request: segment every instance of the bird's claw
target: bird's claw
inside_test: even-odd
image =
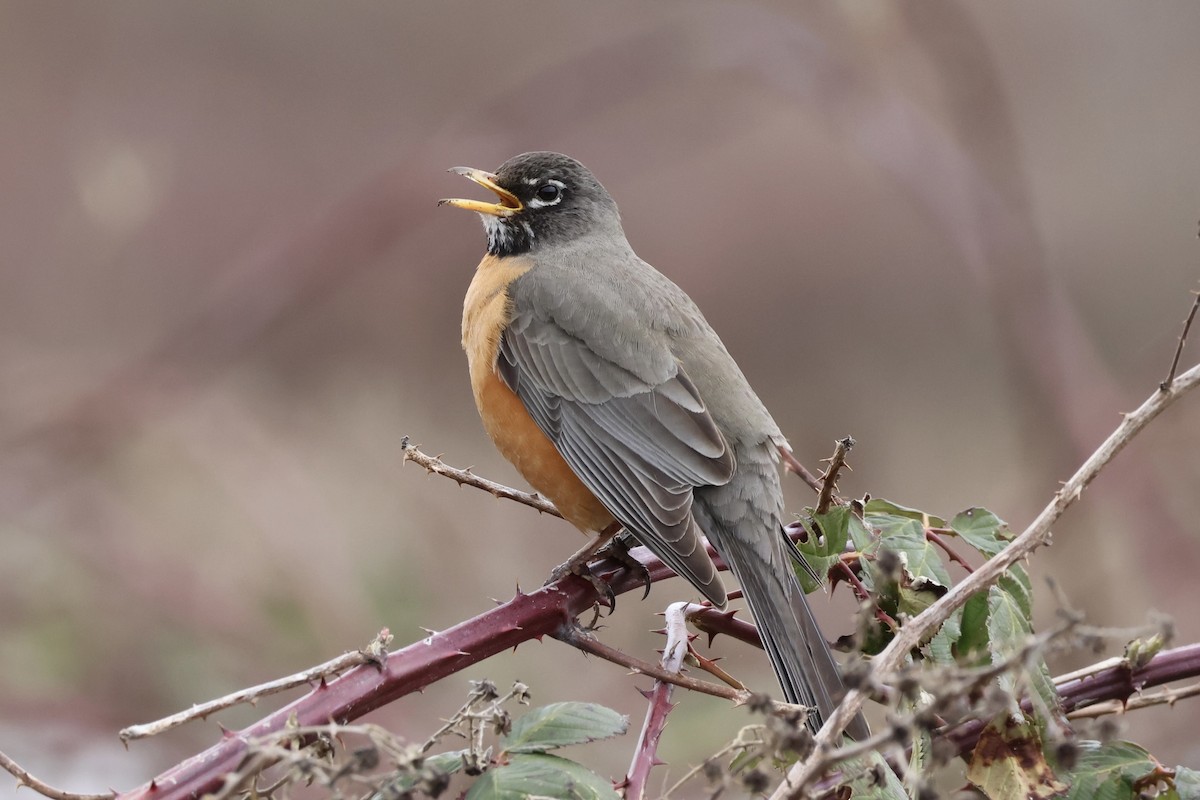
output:
[[[568,575],[575,575],[589,582],[598,594],[602,603],[608,607],[610,615],[615,610],[616,596],[611,586],[592,571],[587,563],[569,561],[554,568],[546,582],[546,586],[556,582]]]
[[[639,576],[639,581],[644,589],[642,601],[648,597],[652,584],[650,572],[644,564],[630,554],[631,544],[637,544],[627,533],[621,533],[615,537],[598,552],[598,556],[609,558],[619,563],[633,574]]]

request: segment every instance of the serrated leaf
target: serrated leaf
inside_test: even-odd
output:
[[[914,520],[927,527],[946,527],[945,521],[941,518],[916,509],[904,506],[879,498],[873,498],[864,505],[864,517],[883,519],[889,516]],[[872,521],[870,525],[877,526]]]
[[[923,775],[927,773],[932,753],[933,734],[925,725],[914,726],[911,736],[909,761],[907,767],[907,774],[916,775]],[[897,708],[903,718],[910,717],[915,714],[924,706],[928,706],[934,699],[930,693],[923,689],[914,696],[901,699]]]
[[[729,764],[728,773],[735,775],[750,771],[762,761],[763,757],[761,752],[752,748],[741,749],[734,757]]]
[[[1020,575],[1005,574],[997,585],[990,587],[988,594],[988,643],[992,664],[999,664],[1009,659],[1024,648],[1032,634],[1030,599],[1027,589],[1027,577],[1022,569]],[[1020,695],[1017,682],[1024,677],[1045,708],[1055,715],[1059,714],[1060,702],[1052,677],[1040,653],[1023,674],[1007,671],[998,678],[998,683],[1013,699],[1013,714],[1021,713],[1016,704]]]
[[[517,754],[508,763],[487,771],[474,783],[466,794],[466,800],[525,800],[529,798],[554,798],[558,800],[620,800],[620,796],[613,787],[611,781],[588,770],[578,763],[557,756],[542,754]]]
[[[1010,593],[1016,600],[1023,615],[1032,625],[1032,585],[1027,572],[1020,564],[1014,564],[1001,575],[997,583]]]
[[[878,541],[876,535],[856,516],[852,514],[848,519],[847,530],[848,536],[854,547],[859,553],[872,553],[876,551]],[[877,583],[877,572],[871,559],[864,558],[860,560],[859,578],[868,591],[875,591]]]
[[[561,747],[604,739],[623,734],[627,731],[629,722],[627,717],[598,704],[575,702],[562,702],[533,709],[514,722],[509,734],[502,739],[502,751],[509,753],[540,753]]]
[[[843,781],[839,786],[849,788],[849,795],[856,800],[909,800],[902,783],[891,767],[878,752],[873,752],[866,756],[845,762],[842,774],[852,777],[847,781]],[[837,790],[827,793],[832,796],[838,796]]]
[[[1120,798],[1137,798],[1136,783],[1139,779],[1152,773],[1158,765],[1146,750],[1137,745],[1122,741],[1114,741],[1103,744],[1092,741],[1079,742],[1080,752],[1075,768],[1071,773],[1072,785],[1067,800],[1116,800]]]
[[[872,547],[876,540],[874,534],[857,515],[851,514],[848,519],[847,524],[847,532],[849,539],[853,544],[855,549],[859,551],[865,551]]]
[[[955,645],[959,642],[963,632],[963,620],[964,608],[959,608],[947,619],[923,649],[925,656],[936,664],[943,665],[950,665],[956,663],[955,652]]]
[[[425,772],[449,774],[455,774],[463,768],[463,755],[467,750],[457,750],[424,757],[422,767],[410,773],[401,775],[387,784],[387,788],[373,796],[372,800],[378,800],[385,797],[393,797],[403,792],[411,790],[417,783],[423,779]]]
[[[987,653],[989,644],[988,627],[988,595],[984,593],[977,593],[968,599],[963,607],[961,635],[957,643],[956,653],[959,659],[972,660],[974,655]]]
[[[944,587],[950,586],[952,581],[942,559],[942,552],[926,539],[924,525],[914,520],[899,520],[898,524],[881,529],[880,546],[893,550],[902,557],[906,571],[912,578],[927,578]]]
[[[824,538],[819,542],[811,538],[808,542],[801,543],[800,547],[806,555],[811,554],[817,556],[840,556],[844,550],[849,534],[850,520],[855,518],[848,506],[833,506],[825,514],[814,514],[814,519],[819,525]]]
[[[818,515],[814,514],[813,519],[822,535],[818,538],[810,521],[801,521],[808,534],[807,541],[798,542],[797,546],[809,564],[818,575],[824,576],[836,565],[845,549],[848,536],[849,522],[853,515],[847,506],[834,506],[827,513]],[[806,571],[797,564],[796,573],[805,592],[815,591],[820,585],[812,580]]]
[[[950,521],[949,526],[957,535],[977,550],[989,557],[999,553],[1014,538],[1006,523],[991,512],[982,508],[971,508],[958,514]]]
[[[1200,800],[1200,771],[1195,770],[1184,767],[1176,767],[1175,772],[1174,784],[1180,800]]]
[[[971,755],[966,778],[991,800],[1022,800],[1026,798],[1049,798],[1059,795],[1069,787],[1057,778],[1044,756],[1039,735],[1033,726],[1025,724],[1010,724],[1005,713],[985,727]]]
[[[1031,633],[1030,623],[1021,608],[1019,602],[1013,595],[1000,585],[994,585],[989,588],[987,629],[992,663],[997,664],[1004,662],[1025,646]],[[1010,712],[1015,715],[1022,714],[1018,704],[1019,694],[1016,683],[1018,676],[1009,670],[998,677],[999,685],[1009,694],[1011,705]]]

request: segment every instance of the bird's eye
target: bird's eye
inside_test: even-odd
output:
[[[536,191],[537,198],[547,204],[557,201],[561,195],[561,187],[553,183],[547,183],[540,186]]]

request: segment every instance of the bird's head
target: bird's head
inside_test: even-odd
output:
[[[443,199],[438,202],[480,213],[488,237],[488,251],[494,255],[515,255],[570,241],[598,230],[615,227],[619,231],[620,223],[616,205],[606,190],[581,163],[565,155],[551,152],[532,152],[512,157],[493,173],[466,167],[457,167],[450,169],[497,194],[498,203],[462,199]]]

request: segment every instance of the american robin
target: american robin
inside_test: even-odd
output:
[[[441,202],[481,214],[488,245],[465,298],[462,333],[474,395],[485,429],[503,455],[580,530],[593,534],[616,529],[615,521],[718,607],[726,606],[726,591],[702,541],[704,533],[739,581],[787,700],[813,708],[808,724],[815,731],[843,691],[838,670],[793,572],[793,558],[802,559],[783,532],[784,509],[777,460],[786,439],[694,302],[679,287],[636,255],[624,235],[617,206],[605,189],[580,162],[555,152],[532,152],[509,159],[494,174],[466,167],[453,170],[497,194],[497,203],[452,198]],[[868,732],[861,716],[848,731],[861,740]]]

